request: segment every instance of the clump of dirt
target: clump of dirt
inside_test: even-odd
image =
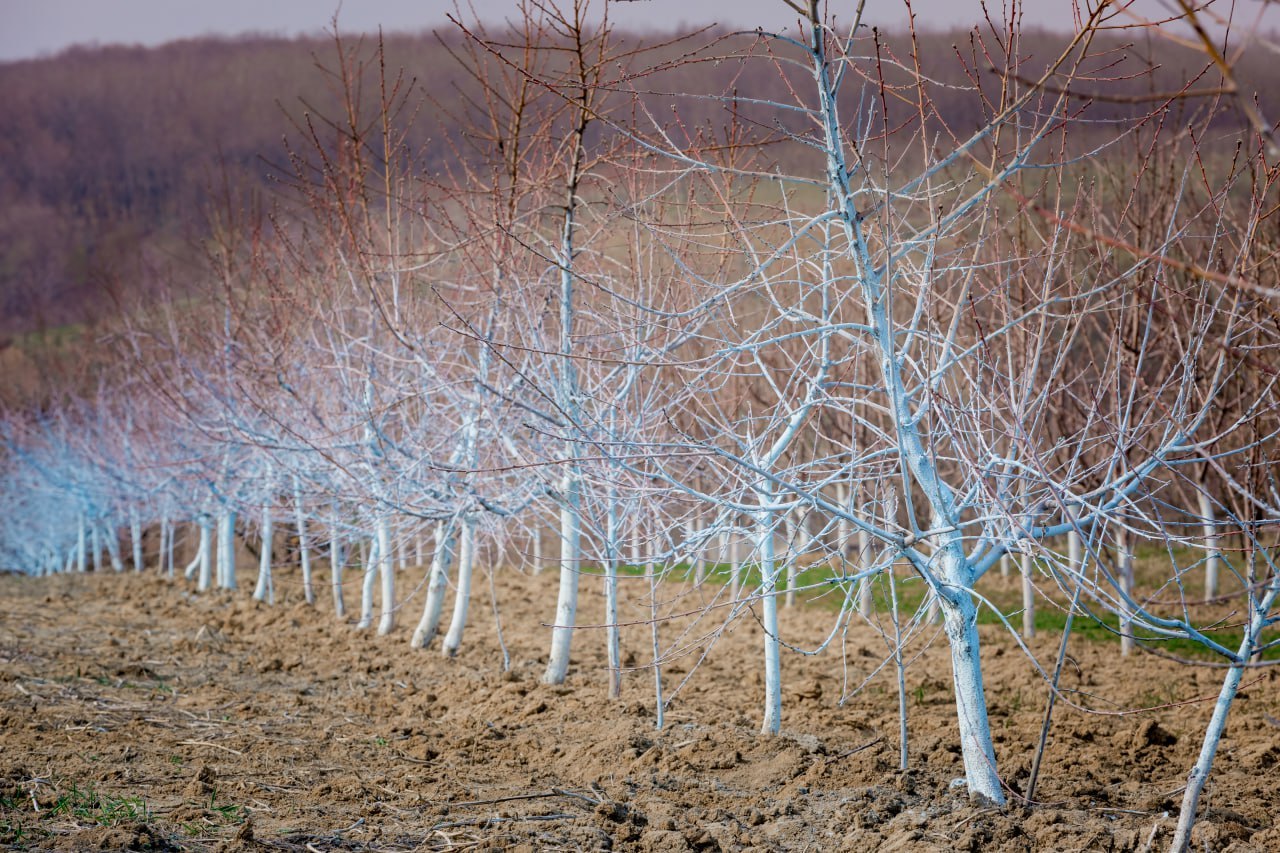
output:
[[[907,680],[909,771],[900,772],[896,683],[881,634],[856,622],[842,634],[842,653],[786,657],[783,734],[759,736],[761,631],[749,616],[725,627],[718,609],[662,625],[665,727],[657,730],[646,606],[638,586],[623,639],[629,660],[622,700],[607,699],[603,632],[584,628],[574,640],[575,666],[564,686],[540,683],[555,592],[547,577],[501,574],[501,641],[492,614],[477,606],[458,658],[408,648],[409,627],[382,638],[338,622],[330,610],[304,606],[282,573],[283,604],[267,608],[239,594],[192,595],[182,584],[111,574],[0,581],[0,826],[25,835],[0,842],[66,849],[280,850],[422,848],[637,850],[1143,850],[1167,846],[1183,782],[1197,752],[1220,670],[1187,668],[1150,655],[1121,659],[1115,646],[1076,641],[1033,803],[1023,800],[1046,700],[1044,679],[1004,634],[982,630],[995,751],[1012,803],[1004,810],[978,807],[965,797],[946,647],[936,635],[912,645]],[[1247,678],[1205,798],[1195,846],[1237,851],[1279,849],[1280,706],[1272,672]],[[829,636],[834,615],[814,606],[783,612],[784,635],[799,648],[814,648]],[[52,803],[73,784],[100,792],[94,814],[50,813]],[[603,599],[586,581],[580,619],[585,626],[603,623]],[[669,605],[674,613],[700,612],[713,592],[693,588]],[[1029,643],[1041,660],[1053,660],[1057,637]],[[404,624],[421,602],[413,598],[400,612]],[[142,820],[125,806],[145,802]]]

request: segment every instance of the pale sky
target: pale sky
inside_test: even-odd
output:
[[[41,56],[77,43],[123,43],[152,45],[179,38],[210,34],[232,35],[250,31],[286,35],[317,32],[327,26],[340,0],[0,0],[0,61]],[[685,25],[719,22],[733,27],[783,29],[796,17],[780,0],[635,0],[612,5],[614,21],[625,26],[669,30]],[[346,0],[338,18],[343,29],[352,32],[411,30],[429,29],[445,24],[445,15],[454,8],[453,0]],[[967,26],[978,20],[980,0],[912,0],[919,24],[935,27]],[[1056,28],[1071,28],[1073,0],[1023,0],[1024,23]],[[1267,5],[1263,28],[1280,30],[1280,0],[1235,0],[1236,18],[1242,28],[1251,28],[1261,7]],[[893,28],[906,20],[904,0],[867,0],[867,19],[872,23]],[[477,12],[487,19],[498,20],[514,8],[514,0],[473,0]],[[1170,0],[1127,0],[1146,15],[1155,16],[1174,3]],[[1231,0],[1215,0],[1211,9],[1224,16],[1230,12]],[[856,9],[856,0],[830,0],[832,8]],[[996,11],[1010,0],[987,0]]]

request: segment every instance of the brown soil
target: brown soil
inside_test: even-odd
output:
[[[984,628],[987,686],[1000,768],[1013,793],[1005,811],[974,807],[952,783],[961,774],[945,646],[927,630],[914,642],[907,678],[911,770],[898,772],[897,699],[893,666],[883,667],[886,645],[874,630],[854,624],[820,655],[785,657],[784,735],[760,737],[759,627],[749,615],[733,624],[698,666],[704,624],[663,626],[663,645],[690,646],[661,669],[670,702],[664,730],[655,730],[651,668],[628,672],[621,702],[605,698],[603,634],[584,630],[575,640],[576,665],[564,687],[540,685],[555,578],[504,575],[497,586],[510,671],[505,672],[486,581],[480,581],[462,654],[454,661],[406,647],[419,599],[407,605],[395,634],[380,638],[335,623],[331,611],[298,603],[261,607],[241,593],[203,595],[148,577],[102,575],[0,579],[0,842],[40,849],[400,850],[430,849],[617,850],[1141,850],[1167,846],[1184,778],[1199,747],[1210,704],[1191,700],[1215,694],[1222,670],[1185,667],[1147,654],[1121,660],[1114,645],[1077,641],[1064,680],[1068,703],[1059,703],[1034,806],[1021,800],[1045,706],[1046,684],[1008,636]],[[1280,849],[1280,701],[1274,669],[1246,679],[1202,805],[1196,848],[1234,851]],[[784,612],[786,638],[812,649],[830,633],[833,614],[817,606]],[[648,626],[632,625],[624,636],[629,662],[648,661]],[[597,582],[584,583],[583,623],[602,621]],[[1047,637],[1030,645],[1040,660],[1052,661],[1057,639]],[[694,591],[671,606],[692,610],[701,594]],[[73,784],[86,806],[69,809]]]

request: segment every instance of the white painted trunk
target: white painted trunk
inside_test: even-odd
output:
[[[113,524],[108,523],[104,529],[104,534],[111,565],[114,572],[123,572],[124,566],[120,552],[118,532]]]
[[[165,575],[170,579],[174,578],[173,563],[172,528],[170,520],[166,514],[161,519],[159,548],[157,558],[157,574]]]
[[[225,510],[218,515],[218,571],[219,584],[223,589],[233,590],[237,588],[235,544],[234,540],[235,524],[235,513],[229,510]]]
[[[655,728],[662,729],[665,724],[665,703],[660,661],[661,657],[658,613],[657,580],[657,569],[655,557],[655,544],[651,539],[649,547],[650,552],[646,565],[646,577],[648,581],[650,605],[650,626],[655,692]]]
[[[535,575],[541,573],[544,567],[543,542],[543,531],[541,525],[536,525],[534,529],[533,542],[533,572]]]
[[[423,648],[429,646],[437,632],[442,613],[449,572],[454,558],[457,537],[455,524],[451,521],[441,521],[437,523],[435,534],[435,548],[429,573],[423,614],[411,640],[410,647]]]
[[[378,519],[375,525],[375,534],[377,538],[378,572],[381,579],[381,609],[379,625],[377,631],[378,635],[387,635],[394,629],[396,609],[395,596],[395,563],[392,548],[390,520],[386,516]]]
[[[197,556],[198,574],[197,587],[199,591],[206,591],[211,588],[213,579],[213,526],[212,519],[207,516],[202,516],[199,522],[200,530],[200,537]]]
[[[1122,527],[1118,532],[1116,538],[1119,580],[1121,590],[1124,596],[1131,596],[1134,588],[1134,555],[1128,530]],[[1119,609],[1119,626],[1121,653],[1126,656],[1132,653],[1134,646],[1131,611],[1126,600],[1122,600]]]
[[[87,571],[88,546],[87,539],[88,538],[86,521],[82,512],[78,517],[78,528],[76,552],[76,570],[82,574]]]
[[[102,548],[99,527],[96,521],[91,527],[92,561],[93,571],[96,573],[101,572],[102,568],[101,561],[101,552]]]
[[[376,539],[367,546],[367,555],[364,562],[362,579],[361,615],[356,627],[360,630],[367,629],[372,625],[374,609],[374,597],[377,578],[378,549]]]
[[[730,597],[735,602],[740,600],[741,594],[743,563],[740,546],[737,541],[731,541],[729,558],[730,564]]]
[[[847,518],[841,517],[837,519],[836,540],[836,548],[841,557],[846,557],[851,535],[851,524]],[[851,512],[851,507],[849,503],[849,492],[847,487],[843,482],[837,485],[836,503],[844,512]]]
[[[1198,493],[1199,512],[1201,518],[1205,552],[1205,589],[1204,598],[1207,602],[1218,595],[1218,577],[1221,558],[1220,543],[1216,521],[1216,514],[1213,502],[1209,494],[1203,490]]]
[[[969,593],[962,590],[953,590],[950,597],[943,601],[944,627],[948,637],[952,660],[953,680],[963,760],[971,798],[1003,806],[1005,798],[997,771],[991,738],[981,669],[979,640],[976,624],[976,608]]]
[[[253,597],[259,601],[267,601],[274,605],[274,594],[272,574],[272,564],[273,524],[270,507],[263,507],[261,523],[261,545],[258,577]]]
[[[135,572],[140,572],[144,570],[142,533],[142,526],[137,508],[131,507],[130,512],[130,531],[132,558]]]
[[[330,552],[331,587],[334,609],[336,618],[345,619],[345,607],[343,583],[343,576],[345,565],[345,556],[341,533],[337,530],[336,525],[331,533]]]
[[[462,520],[458,553],[458,567],[454,606],[449,629],[442,643],[442,654],[446,657],[455,657],[460,646],[467,621],[475,558],[475,537],[474,520],[468,516]]]
[[[861,616],[869,618],[871,616],[873,607],[873,576],[868,576],[861,581],[858,596],[858,610]],[[868,531],[859,529],[857,533],[858,550],[859,556],[857,563],[860,571],[866,569],[871,561],[871,550],[870,535]]]
[[[581,529],[579,485],[576,472],[570,471],[564,478],[561,514],[560,561],[559,591],[549,659],[543,682],[549,684],[561,684],[566,677],[570,660],[570,651],[575,622],[580,574],[580,547]]]
[[[1033,578],[1034,563],[1030,554],[1024,553],[1020,555],[1020,567],[1022,587],[1022,602],[1023,606],[1022,619],[1022,632],[1024,637],[1029,639],[1035,637],[1035,604]]]
[[[1216,752],[1226,725],[1229,711],[1239,687],[1244,670],[1244,666],[1234,666],[1228,669],[1213,712],[1202,742],[1202,747],[1196,762],[1188,776],[1174,838],[1170,847],[1171,853],[1181,853],[1188,850],[1199,800],[1216,756]]]
[[[1069,570],[1078,575],[1083,571],[1083,544],[1080,534],[1075,530],[1071,530],[1067,536]],[[1077,519],[1080,511],[1074,504],[1067,508],[1072,519]]]
[[[705,551],[702,544],[702,535],[704,528],[704,523],[701,515],[696,515],[693,522],[692,529],[693,549],[692,558],[694,569],[695,584],[701,585],[706,579],[707,562],[705,556]]]
[[[784,605],[787,609],[792,608],[796,601],[796,585],[797,563],[800,551],[800,535],[798,522],[794,515],[788,514],[785,520],[787,545],[785,579],[786,588]]]
[[[618,576],[620,521],[620,508],[616,493],[611,493],[606,520],[606,545],[604,586],[606,610],[605,614],[607,654],[609,669],[608,697],[612,699],[620,698],[621,691],[620,627],[618,623]]]
[[[1227,671],[1196,762],[1188,776],[1174,838],[1170,849],[1175,853],[1182,853],[1188,848],[1200,797],[1212,768],[1215,756],[1225,729],[1230,709],[1239,688],[1244,671],[1244,665],[1234,665]],[[1249,622],[1235,657],[1242,662],[1254,658],[1280,589],[1280,581],[1273,576],[1269,587],[1260,599],[1250,594],[1249,607]]]
[[[199,570],[200,562],[200,549],[198,545],[191,561],[185,568],[183,573],[184,579],[189,581],[195,579]],[[196,527],[200,528],[197,522]]]
[[[314,590],[313,586],[309,535],[306,522],[305,509],[303,504],[300,484],[295,477],[294,484],[294,496],[295,518],[299,543],[299,551],[303,585],[304,598],[307,604],[314,604]]]
[[[762,582],[762,625],[764,633],[764,712],[761,730],[763,734],[776,734],[780,731],[781,719],[781,692],[780,649],[777,594],[778,571],[776,565],[774,536],[775,512],[761,509],[756,520],[756,549]],[[772,496],[762,494],[760,502],[765,503]]]

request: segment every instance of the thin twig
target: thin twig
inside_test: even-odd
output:
[[[201,741],[180,741],[178,745],[206,746],[226,751],[237,756],[243,756],[243,753],[232,748],[209,742]]]

